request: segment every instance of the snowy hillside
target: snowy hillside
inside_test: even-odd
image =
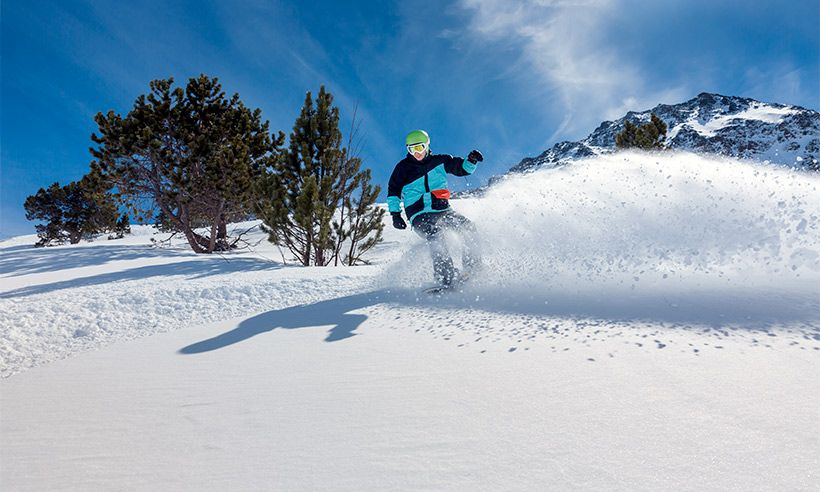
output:
[[[147,226],[136,226],[133,233],[122,240],[108,241],[104,239],[82,245],[47,248],[32,248],[37,236],[22,237],[0,243],[1,307],[6,316],[3,321],[0,374],[6,377],[22,369],[122,340],[174,330],[186,326],[222,320],[261,310],[326,299],[369,286],[373,267],[306,269],[283,265],[280,252],[266,241],[266,235],[257,228],[246,236],[253,247],[239,254],[206,256],[193,253],[183,238],[177,238],[170,244],[158,249],[151,245],[151,238],[162,240],[169,237]],[[257,223],[235,224],[236,231],[245,231]]]
[[[390,229],[367,267],[305,268],[282,265],[281,254],[257,232],[250,234],[253,249],[224,257],[191,255],[180,244],[153,249],[147,228],[124,240],[42,249],[31,248],[32,236],[0,242],[0,392],[2,396],[0,490],[223,489],[441,489],[810,490],[820,484],[820,438],[814,430],[820,412],[820,176],[728,158],[710,158],[684,152],[658,154],[609,153],[562,167],[508,177],[481,197],[454,201],[454,208],[473,219],[482,238],[487,268],[461,291],[436,298],[418,293],[431,274],[426,246],[413,232]]]
[[[540,167],[549,167],[586,157],[608,153],[614,151],[616,134],[623,130],[625,120],[640,124],[648,122],[652,111],[665,122],[668,128],[665,144],[671,149],[714,154],[764,161],[798,168],[817,169],[820,161],[820,112],[795,106],[761,102],[752,99],[707,93],[702,93],[691,100],[675,105],[661,104],[650,110],[641,112],[630,112],[618,120],[604,122],[589,136],[578,142],[560,142],[537,157],[524,159],[510,170],[514,173]]]

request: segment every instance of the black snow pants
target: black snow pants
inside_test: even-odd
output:
[[[412,223],[413,230],[428,242],[432,258],[435,281],[441,285],[449,285],[456,279],[458,271],[455,267],[445,243],[444,233],[448,230],[456,232],[461,238],[464,245],[462,252],[462,266],[468,274],[481,265],[481,258],[475,226],[470,220],[450,209],[443,212],[425,213],[415,217]]]

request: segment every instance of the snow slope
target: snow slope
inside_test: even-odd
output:
[[[0,374],[8,376],[25,368],[105,345],[117,340],[130,339],[167,331],[194,324],[222,320],[252,312],[334,297],[367,285],[372,267],[312,269],[307,276],[302,269],[282,265],[280,252],[268,244],[261,232],[254,230],[249,238],[254,246],[251,251],[225,256],[204,257],[190,252],[182,239],[164,248],[151,247],[150,238],[165,239],[169,234],[154,234],[147,226],[137,226],[134,235],[118,241],[102,240],[86,244],[42,249],[32,248],[34,236],[15,239],[0,252],[0,306],[4,314],[0,343]],[[256,224],[237,224],[236,231],[243,231]]]
[[[301,268],[282,265],[279,252],[251,232],[252,251],[220,257],[197,257],[176,246],[151,249],[145,229],[129,239],[41,250],[22,246],[32,237],[0,243],[0,367],[6,379],[0,381],[0,490],[223,489],[626,489],[630,490],[815,489],[820,483],[820,435],[815,431],[820,409],[820,178],[779,168],[683,154],[612,154],[559,169],[543,170],[506,179],[481,198],[455,201],[454,207],[474,219],[484,243],[486,270],[461,292],[439,298],[418,295],[416,286],[427,282],[429,261],[424,245],[412,232],[389,229],[370,266],[354,268]]]

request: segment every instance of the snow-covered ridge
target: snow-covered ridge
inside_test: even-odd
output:
[[[688,101],[674,105],[662,104],[643,112],[630,112],[618,120],[604,122],[586,138],[576,142],[560,142],[537,157],[524,159],[510,170],[519,172],[541,167],[551,167],[582,158],[609,153],[615,150],[615,135],[623,129],[625,120],[640,124],[648,121],[653,112],[667,124],[668,129],[665,144],[672,149],[715,154],[767,162],[805,169],[817,169],[820,161],[820,112],[795,106],[762,102],[747,98],[704,93]]]
[[[758,121],[773,124],[781,124],[786,116],[795,114],[800,110],[792,107],[778,107],[760,103],[753,105],[746,109],[734,114],[727,114],[717,111],[710,115],[702,115],[693,114],[687,121],[678,124],[668,132],[668,140],[672,141],[683,128],[688,127],[705,137],[713,137],[720,131],[732,125],[742,125],[744,120]]]

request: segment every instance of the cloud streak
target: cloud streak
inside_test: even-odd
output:
[[[607,26],[608,19],[616,15],[620,4],[614,0],[531,0],[520,3],[507,2],[503,0],[462,0],[461,7],[471,13],[470,28],[475,42],[512,43],[519,45],[519,60],[530,68],[539,87],[535,88],[536,95],[548,102],[550,112],[556,110],[555,103],[549,100],[556,98],[559,110],[564,112],[563,121],[546,141],[552,141],[561,137],[574,138],[589,132],[604,118],[610,119],[618,117],[630,109],[644,109],[655,105],[660,101],[676,101],[688,92],[680,87],[669,87],[658,90],[647,86],[643,68],[618,49]]]

